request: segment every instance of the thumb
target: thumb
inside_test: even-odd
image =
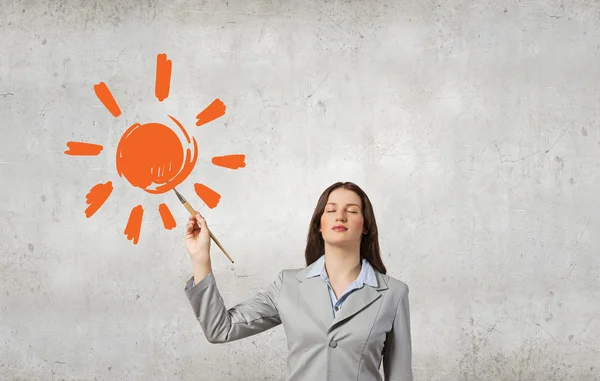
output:
[[[205,219],[199,214],[201,213],[196,213],[195,218],[200,226],[202,228],[206,228],[207,226]]]

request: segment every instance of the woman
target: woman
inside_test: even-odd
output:
[[[265,290],[227,310],[219,293],[211,267],[210,254],[210,238],[206,222],[199,214],[189,220],[186,231],[186,246],[192,262],[194,275],[186,284],[185,292],[208,341],[212,343],[223,343],[245,338],[282,324],[285,332],[289,351],[287,361],[287,381],[348,380],[368,381],[381,379],[379,368],[382,361],[386,380],[413,381],[408,288],[406,284],[387,275],[380,254],[377,226],[370,201],[361,188],[350,182],[338,182],[327,188],[320,197],[310,223],[305,252],[306,268],[280,270],[276,280]]]

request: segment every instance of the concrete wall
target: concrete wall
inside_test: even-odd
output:
[[[600,380],[600,268],[598,263],[600,216],[600,6],[594,1],[341,1],[65,1],[1,1],[0,50],[0,380],[284,380],[286,348],[282,327],[227,345],[209,345],[197,324],[182,288],[192,272],[182,236],[187,213],[172,193],[149,195],[117,175],[114,150],[128,126],[176,116],[199,142],[199,158],[193,173],[178,189],[205,214],[213,231],[236,261],[232,266],[213,244],[215,274],[226,302],[231,306],[270,283],[280,268],[302,266],[305,234],[318,195],[337,180],[353,180],[367,191],[376,210],[384,259],[390,274],[407,282],[411,289],[415,380]],[[160,104],[154,96],[156,55],[165,52],[173,64],[170,97]],[[92,186],[110,180],[115,185],[111,197],[91,218],[85,218],[86,196]],[[227,114],[203,127],[194,127],[195,116],[216,97],[227,104]],[[121,105],[122,115],[115,119],[96,98],[92,87],[103,80]],[[123,234],[131,209],[141,202],[145,212],[137,246]],[[98,157],[65,156],[66,141],[86,141],[104,145]],[[245,153],[246,167],[235,171],[211,165],[212,156]],[[222,194],[218,207],[210,209],[193,193],[194,182],[203,183]],[[169,206],[179,226],[165,230],[156,207],[162,202]]]

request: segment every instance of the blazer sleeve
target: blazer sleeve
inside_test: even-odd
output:
[[[225,343],[240,339],[257,334],[280,324],[281,322],[278,311],[277,304],[282,285],[283,272],[279,272],[277,279],[270,284],[264,291],[257,293],[254,297],[241,302],[231,308],[227,309],[217,287],[213,273],[212,272],[197,284],[193,286],[193,276],[188,282],[185,288],[185,292],[192,307],[194,313],[208,341],[212,343]]]
[[[410,323],[409,290],[407,286],[405,286],[399,300],[392,328],[388,333],[386,339],[383,352],[383,357],[384,377],[385,381],[413,381],[412,366],[412,349]]]

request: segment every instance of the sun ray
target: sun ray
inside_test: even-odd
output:
[[[208,207],[212,209],[216,207],[220,201],[221,195],[213,190],[204,185],[199,183],[194,183],[194,189],[196,193],[204,202]]]
[[[122,113],[116,101],[107,86],[104,82],[100,82],[100,83],[94,86],[94,90],[98,98],[113,116],[117,117]]]
[[[163,222],[165,229],[170,230],[176,227],[176,223],[174,218],[170,210],[166,204],[162,203],[161,202],[158,209]]]
[[[245,155],[241,154],[233,154],[235,155],[217,156],[212,158],[212,164],[223,167],[232,169],[236,169],[245,167]]]
[[[106,183],[102,184],[103,183],[98,184],[91,188],[90,192],[86,196],[86,203],[90,205],[88,207],[85,211],[86,217],[89,218],[101,207],[111,194],[113,190],[113,186],[111,180]]]
[[[196,126],[200,126],[220,117],[225,114],[226,107],[223,102],[216,98],[212,103],[196,116],[197,119]]]
[[[155,95],[160,102],[167,98],[169,94],[172,68],[172,61],[167,59],[166,54],[158,54],[157,57],[156,78],[155,87]]]
[[[143,210],[142,205],[137,205],[136,207],[132,208],[124,233],[126,235],[128,240],[133,240],[133,244],[137,244],[139,239],[143,214]]]
[[[66,143],[69,149],[63,152],[68,155],[79,156],[98,156],[103,149],[103,146],[101,145],[84,142],[78,142],[70,141]]]

